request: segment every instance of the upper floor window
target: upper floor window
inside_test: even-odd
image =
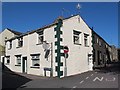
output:
[[[39,65],[40,61],[40,54],[31,54],[32,66],[40,66],[40,63]]]
[[[23,37],[19,38],[18,39],[18,47],[22,47],[23,45]]]
[[[99,46],[102,46],[102,44],[100,40],[99,42]]]
[[[44,40],[44,34],[43,36],[44,32],[43,30],[38,32],[37,31],[38,37],[38,44],[42,44]]]
[[[89,35],[88,34],[84,34],[84,45],[87,46],[88,46],[88,37]]]
[[[102,52],[100,50],[99,54],[100,52],[100,60],[102,60]]]
[[[97,40],[97,45],[99,41],[98,42],[98,37]]]
[[[9,41],[8,49],[11,49],[12,47],[12,40]]]
[[[10,50],[12,47],[12,41],[10,41]]]
[[[73,40],[74,44],[81,44],[80,41],[80,34],[81,32],[73,30]]]

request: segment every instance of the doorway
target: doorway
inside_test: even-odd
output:
[[[22,60],[22,71],[23,73],[27,73],[27,57],[23,57]]]
[[[5,65],[5,57],[2,57],[2,67],[3,71],[5,67],[4,63]]]
[[[88,54],[88,64],[89,70],[93,70],[93,56],[92,58],[93,55],[92,54]]]

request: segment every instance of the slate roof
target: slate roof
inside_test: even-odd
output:
[[[16,35],[21,35],[23,33],[13,30],[12,30],[8,28],[6,29],[8,30],[15,34]]]
[[[56,25],[57,21],[57,19],[61,19],[64,20],[69,19],[73,17],[80,15],[78,14],[74,15],[73,15],[69,17],[65,18],[64,18],[61,16],[60,16],[52,23],[41,28],[27,32],[28,33],[21,34],[18,36],[12,38],[9,40],[12,40],[23,36],[34,33],[35,32],[39,32],[41,30],[45,30],[43,29],[49,28],[55,25]],[[85,22],[89,29],[90,29],[100,38],[109,46],[109,44],[99,35],[92,29],[94,28],[89,27],[89,26],[85,20],[84,20],[82,16],[80,16],[84,22]],[[9,41],[8,39],[7,41]]]

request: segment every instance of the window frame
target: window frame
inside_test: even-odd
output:
[[[85,47],[89,47],[89,37],[88,39],[89,35],[89,34],[84,33],[84,45]]]
[[[8,50],[12,49],[12,40],[11,40],[9,41],[8,42]]]
[[[36,32],[37,34],[37,45],[42,44],[43,44],[44,40],[44,30],[41,30]]]
[[[33,67],[38,68],[40,67],[40,54],[30,54],[31,58],[31,68],[35,68]],[[37,63],[35,63],[34,65],[33,61],[37,61]],[[39,64],[37,66],[35,64]],[[34,58],[33,59],[33,57],[34,57]]]
[[[9,65],[10,63],[10,56],[6,56],[6,65]],[[9,64],[8,62],[9,59]]]
[[[73,30],[73,43],[76,45],[81,45],[81,32],[76,30]],[[75,37],[79,38],[78,39],[78,41],[75,41]]]
[[[22,56],[23,55],[15,55],[16,60],[15,58],[16,62],[15,66],[21,66],[22,62],[21,64]],[[18,59],[20,62],[21,63],[18,63]],[[17,58],[20,57],[20,59]]]
[[[102,46],[102,42],[99,40],[99,46],[101,47]]]
[[[18,45],[17,48],[24,46],[23,45],[23,37],[21,37],[17,38],[18,42],[17,41]]]

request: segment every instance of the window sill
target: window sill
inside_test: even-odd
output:
[[[20,65],[14,65],[17,66],[22,66]]]
[[[90,46],[86,46],[84,47],[88,47]]]
[[[18,46],[20,47],[15,47],[17,48],[21,48],[23,46]]]
[[[80,45],[82,44],[74,43],[76,45]]]
[[[7,65],[11,65],[8,63],[4,64]]]
[[[40,45],[44,43],[39,43],[35,45]]]
[[[13,49],[11,48],[7,49],[9,50]]]
[[[44,71],[51,71],[51,68],[44,68]]]
[[[29,68],[38,68],[39,70],[40,66],[32,66]]]

